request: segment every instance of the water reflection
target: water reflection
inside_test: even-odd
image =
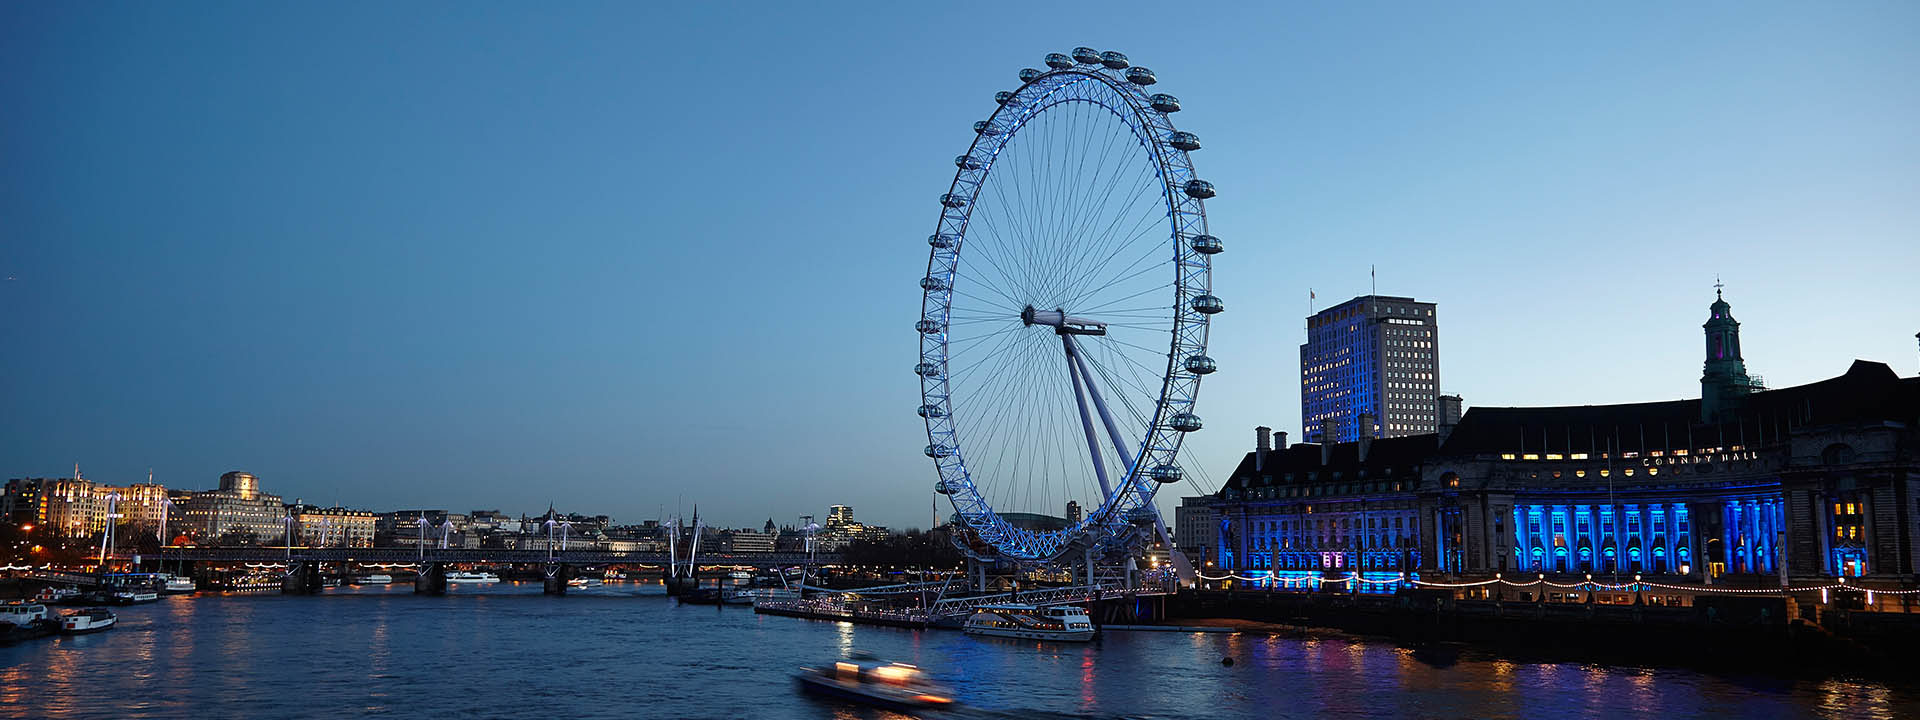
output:
[[[1406,647],[1343,636],[1271,636],[1258,634],[1110,632],[1094,643],[1058,645],[755,615],[741,608],[679,607],[654,586],[620,583],[563,598],[542,597],[539,584],[468,587],[443,597],[415,596],[407,586],[334,589],[319,597],[206,595],[120,609],[123,627],[100,635],[49,639],[0,648],[0,717],[176,717],[186,714],[312,718],[360,715],[530,715],[572,718],[618,717],[893,718],[904,716],[797,696],[790,673],[859,650],[920,665],[954,688],[962,701],[1000,717],[1139,715],[1188,718],[1356,716],[1534,718],[1658,716],[1664,719],[1737,716],[1877,718],[1920,715],[1914,689],[1850,681],[1803,682],[1710,676],[1683,670],[1523,663],[1450,648]]]

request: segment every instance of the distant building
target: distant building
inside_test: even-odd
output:
[[[727,545],[728,551],[736,553],[773,553],[776,546],[776,533],[742,529],[731,531]]]
[[[235,471],[222,474],[219,489],[190,493],[184,507],[174,514],[181,533],[202,544],[281,542],[286,536],[286,509],[279,496],[261,492],[257,478],[249,473]]]
[[[370,511],[354,510],[338,507],[323,508],[297,503],[286,510],[293,515],[298,544],[317,547],[373,547],[376,522],[376,515]]]
[[[1211,558],[1217,539],[1217,518],[1212,506],[1214,500],[1212,496],[1181,497],[1181,504],[1175,508],[1175,545],[1197,565]]]
[[[1069,500],[1066,505],[1065,516],[1068,525],[1073,525],[1079,523],[1084,515],[1081,506],[1077,501]]]
[[[1301,345],[1301,413],[1307,442],[1321,442],[1325,433],[1334,443],[1358,440],[1362,415],[1367,416],[1376,437],[1395,437],[1436,432],[1439,371],[1436,305],[1404,297],[1364,295],[1314,314],[1307,319],[1307,341]]]

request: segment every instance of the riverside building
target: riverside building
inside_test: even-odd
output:
[[[1307,319],[1307,341],[1301,345],[1301,413],[1308,442],[1350,442],[1359,439],[1362,430],[1358,421],[1364,416],[1376,424],[1365,429],[1377,437],[1396,437],[1437,431],[1439,374],[1436,305],[1404,297],[1362,295],[1313,315]]]
[[[1900,378],[1885,364],[1857,360],[1840,376],[1796,387],[1765,390],[1746,373],[1729,304],[1717,297],[1710,310],[1701,399],[1569,407],[1476,407],[1434,433],[1343,442],[1262,445],[1243,459],[1212,503],[1219,519],[1215,558],[1235,574],[1306,586],[1358,573],[1362,590],[1385,591],[1406,586],[1405,579],[1470,582],[1497,578],[1579,583],[1588,579],[1617,585],[1639,579],[1675,586],[1662,600],[1685,604],[1696,590],[1823,585],[1840,578],[1881,588],[1913,588],[1920,557],[1920,378]]]

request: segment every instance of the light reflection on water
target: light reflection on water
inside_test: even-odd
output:
[[[1684,670],[1525,663],[1467,653],[1436,665],[1419,651],[1338,635],[1283,637],[1205,633],[1110,633],[1097,643],[1058,645],[761,616],[739,607],[678,606],[656,585],[615,584],[556,598],[541,596],[539,583],[461,586],[445,597],[416,596],[406,584],[329,591],[322,598],[273,595],[171,597],[153,605],[119,608],[120,627],[103,634],[40,640],[0,649],[0,716],[60,718],[213,716],[332,717],[339,715],[605,717],[897,718],[901,715],[814,701],[796,694],[790,676],[797,667],[827,662],[855,649],[920,665],[954,687],[961,700],[995,717],[1140,716],[1195,718],[1276,717],[1821,717],[1855,719],[1920,715],[1920,691],[1871,683],[1712,676]]]

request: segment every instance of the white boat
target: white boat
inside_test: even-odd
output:
[[[965,632],[969,634],[1027,639],[1078,642],[1091,640],[1096,630],[1084,608],[1068,606],[1039,607],[1022,604],[997,604],[979,606],[965,624]]]
[[[455,571],[446,574],[446,581],[450,584],[466,584],[495,583],[500,582],[499,576],[491,572],[477,572]]]
[[[40,591],[34,598],[38,602],[50,604],[56,604],[72,602],[78,599],[82,593],[76,588],[63,586],[48,586]]]
[[[598,587],[604,585],[604,580],[596,578],[575,577],[567,582],[570,587],[579,588]]]
[[[127,605],[157,602],[159,595],[149,590],[125,589],[115,591],[108,597],[113,604]]]
[[[8,623],[16,626],[25,627],[48,618],[49,614],[45,605],[37,602],[17,601],[10,601],[0,606],[0,622]]]
[[[727,577],[737,580],[751,580],[753,576],[752,572],[742,571],[733,571],[728,573]]]
[[[185,594],[194,593],[197,589],[195,582],[190,578],[171,575],[162,575],[163,583],[163,591],[168,594]]]
[[[79,634],[103,631],[112,628],[116,621],[115,613],[103,608],[87,608],[70,612],[61,616],[61,631],[68,634]]]
[[[393,580],[392,576],[387,574],[373,574],[360,577],[355,580],[355,584],[370,585],[376,585],[391,584]]]

